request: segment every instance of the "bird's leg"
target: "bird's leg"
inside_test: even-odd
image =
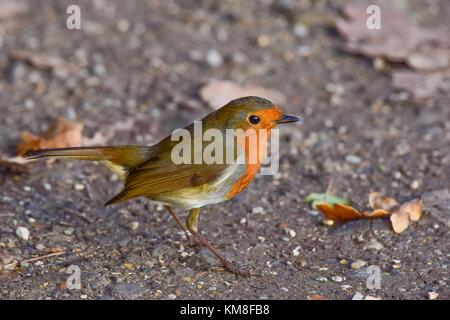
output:
[[[192,239],[190,233],[170,206],[164,205],[166,206],[164,206],[169,213],[173,218],[179,226],[184,232],[186,236],[190,246],[202,246],[203,244]]]
[[[198,230],[198,219],[200,211],[200,208],[194,208],[190,210],[190,211],[186,219],[186,224],[187,228],[198,240],[202,244],[208,248],[221,262],[225,270],[226,270],[237,275],[250,276],[250,273],[245,271],[241,270],[229,262],[215,247],[210,244],[206,238],[202,236]]]
[[[188,240],[190,241],[190,235],[187,229],[170,206],[164,205],[166,206],[164,206],[169,213],[179,226],[184,232]]]

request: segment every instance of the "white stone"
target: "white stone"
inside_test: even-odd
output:
[[[27,228],[23,227],[19,227],[16,229],[16,233],[19,238],[24,240],[28,240],[30,235],[30,231]]]

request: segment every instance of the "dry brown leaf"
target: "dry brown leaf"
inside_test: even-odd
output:
[[[73,64],[68,63],[59,57],[51,56],[32,52],[23,50],[14,50],[10,52],[9,56],[12,60],[24,62],[40,70],[47,71],[58,71],[71,74],[75,74],[80,71],[79,67]]]
[[[26,14],[29,10],[29,8],[27,4],[21,3],[17,1],[5,0],[1,1],[0,2],[0,20],[12,18],[17,16]]]
[[[392,77],[394,87],[405,90],[411,93],[413,100],[419,101],[433,96],[436,91],[443,87],[443,80],[450,77],[450,43],[448,35],[436,30],[428,29],[411,24],[403,13],[387,8],[382,7],[381,14],[382,28],[371,30],[366,25],[367,19],[366,6],[359,4],[344,4],[343,9],[344,19],[339,18],[335,22],[336,28],[340,35],[347,40],[346,47],[349,52],[366,56],[372,58],[381,58],[394,62],[405,63],[414,70],[408,71],[399,71],[394,69]]]
[[[393,229],[395,233],[400,233],[406,230],[410,223],[410,221],[418,221],[422,215],[423,203],[421,199],[417,198],[404,203],[399,207],[395,210],[393,212],[390,218]]]
[[[415,222],[421,219],[421,215],[422,217],[423,201],[419,198],[408,201],[402,205],[399,210],[407,212],[410,220]]]
[[[316,294],[312,295],[309,299],[310,300],[328,300],[327,298],[323,296],[318,294]]]
[[[369,57],[383,57],[393,61],[403,61],[418,42],[412,36],[409,41],[404,41],[409,37],[405,35],[410,33],[408,23],[403,15],[396,11],[385,9],[381,10],[381,19],[383,22],[383,29],[370,30],[367,26],[367,6],[355,4],[347,4],[343,6],[342,11],[346,19],[337,19],[335,25],[339,34],[348,41],[347,46],[348,51],[355,53],[362,54]]]
[[[266,88],[257,86],[242,86],[231,81],[225,80],[217,80],[213,79],[200,89],[200,95],[203,100],[208,103],[211,108],[216,109],[235,99],[247,96],[258,96],[269,100],[276,104],[284,104],[286,101],[284,94],[276,90]]]
[[[369,205],[372,209],[376,210],[377,209],[382,209],[388,211],[392,209],[396,206],[398,206],[398,202],[394,199],[390,197],[380,194],[382,193],[376,192],[371,192],[369,195]]]
[[[442,87],[445,78],[450,78],[450,70],[442,70],[444,71],[439,71],[427,73],[422,73],[411,71],[397,71],[393,72],[392,76],[393,82],[393,86],[396,88],[405,90],[411,93],[414,99],[415,100],[419,101],[433,96],[438,89]]]
[[[422,71],[433,71],[450,67],[450,49],[444,48],[435,47],[430,45],[422,46],[422,47],[416,51],[408,55],[406,62],[410,66],[414,69]]]
[[[335,221],[345,222],[353,220],[362,219],[372,219],[385,217],[391,214],[387,211],[379,209],[371,212],[362,212],[348,205],[339,204],[335,204],[331,206],[327,204],[323,203],[317,205],[317,208],[324,214],[327,219]]]
[[[407,212],[403,211],[395,211],[390,217],[390,219],[392,227],[395,233],[400,233],[406,230],[409,225],[409,216]]]
[[[320,203],[316,204],[316,208],[321,211],[328,220],[329,221],[347,222],[352,220],[363,219],[375,219],[390,216],[391,225],[395,233],[400,233],[407,229],[411,221],[417,221],[421,218],[423,209],[423,203],[420,197],[406,202],[400,205],[398,203],[395,199],[382,194],[378,192],[373,192],[369,194],[369,204],[373,211],[361,211],[348,205],[336,203],[334,204]]]
[[[449,49],[449,43],[446,35],[435,30],[431,30],[416,26],[411,24],[407,18],[402,12],[386,8],[382,8],[381,13],[382,28],[372,30],[367,27],[367,6],[359,4],[344,4],[342,11],[346,19],[336,19],[335,25],[339,34],[348,41],[347,45],[350,52],[362,54],[369,57],[382,57],[394,62],[405,62],[409,55],[420,50],[424,45],[426,48],[429,43],[437,44],[436,48]]]
[[[21,156],[30,151],[48,148],[59,148],[80,146],[82,143],[82,136],[83,124],[80,122],[73,122],[60,117],[45,133],[39,136],[26,131],[22,133],[22,141],[17,148],[18,152]]]

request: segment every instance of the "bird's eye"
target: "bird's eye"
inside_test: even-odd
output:
[[[260,122],[260,118],[259,117],[255,115],[250,115],[248,119],[251,124],[255,125],[259,123]]]

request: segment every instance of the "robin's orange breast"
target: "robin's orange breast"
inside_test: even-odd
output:
[[[231,184],[229,192],[227,193],[225,197],[227,200],[232,198],[244,190],[253,179],[257,173],[260,167],[260,164],[247,164],[246,167],[244,174],[243,174],[232,184]]]

